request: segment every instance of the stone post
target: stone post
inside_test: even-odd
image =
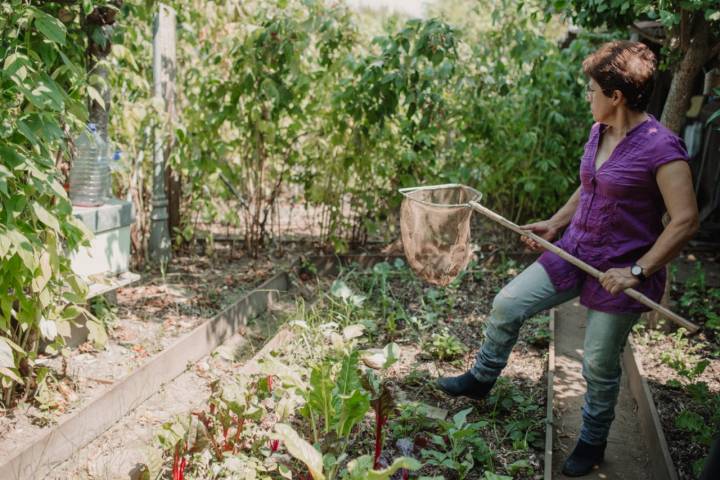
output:
[[[176,14],[173,9],[163,4],[159,4],[159,10],[154,23],[153,56],[154,95],[162,101],[165,115],[161,124],[154,132],[153,179],[150,243],[150,256],[152,261],[165,264],[170,260],[171,252],[171,239],[168,224],[168,203],[165,185],[165,157],[166,151],[164,147],[165,136],[172,133],[172,120],[174,116],[176,51]]]

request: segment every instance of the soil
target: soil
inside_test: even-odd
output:
[[[163,424],[176,416],[186,415],[190,412],[203,409],[211,392],[211,384],[217,381],[229,381],[262,349],[264,344],[275,334],[289,312],[294,311],[296,290],[280,294],[280,298],[269,307],[270,312],[251,321],[246,328],[239,332],[168,384],[96,439],[78,451],[69,459],[54,469],[48,480],[62,480],[71,479],[82,480],[134,478],[139,472],[142,464],[148,463],[148,452],[154,436]]]
[[[49,367],[48,389],[39,401],[23,403],[10,411],[0,411],[0,463],[4,462],[56,424],[110,389],[114,383],[142,365],[151,357],[171,345],[176,339],[214,316],[255,286],[289,263],[292,257],[288,256],[284,259],[261,258],[257,259],[248,258],[221,246],[212,257],[199,256],[188,253],[176,255],[164,276],[158,271],[146,271],[136,284],[115,291],[115,318],[107,323],[108,341],[103,349],[96,349],[90,341],[67,351],[65,356],[50,356],[40,353],[37,363]]]
[[[402,347],[402,359],[388,372],[407,401],[417,401],[447,411],[447,419],[469,406],[476,407],[468,421],[491,418],[499,406],[490,399],[481,403],[461,398],[455,399],[448,397],[434,386],[434,379],[440,376],[458,375],[465,372],[474,364],[475,356],[483,341],[483,325],[491,308],[492,300],[499,290],[531,261],[532,257],[522,254],[504,255],[494,250],[481,255],[477,266],[469,268],[457,292],[457,299],[436,328],[441,331],[445,328],[465,345],[467,352],[454,362],[441,361],[426,354],[427,345],[409,343],[406,338],[386,338],[377,344],[393,340]],[[502,375],[508,382],[499,388],[519,393],[530,399],[539,407],[531,417],[538,423],[538,439],[528,451],[514,449],[509,441],[492,426],[481,434],[494,453],[495,473],[508,475],[507,467],[517,461],[527,461],[532,470],[515,473],[514,478],[542,478],[543,464],[545,406],[547,399],[547,338],[535,322],[527,321],[522,330]],[[391,290],[396,297],[404,298],[410,315],[420,314],[417,295],[403,282],[391,283]],[[425,467],[419,475],[438,475],[452,479],[453,472]],[[403,455],[396,445],[389,445],[385,454],[389,459]],[[517,413],[512,408],[499,415],[498,420],[506,421]],[[483,478],[483,469],[476,467],[466,478]]]
[[[117,290],[115,294],[116,319],[108,324],[109,340],[104,349],[96,349],[88,342],[62,356],[51,357],[40,354],[38,362],[50,368],[49,394],[44,403],[21,404],[11,412],[0,412],[0,464],[13,456],[58,423],[110,389],[114,383],[136,369],[179,337],[215,315],[272,274],[287,267],[299,252],[287,252],[284,258],[251,259],[237,254],[232,246],[218,243],[211,258],[188,253],[175,256],[167,272],[149,271],[134,285]],[[248,352],[254,352],[271,334],[270,330],[260,333],[251,329],[241,332],[212,355],[201,361],[57,469],[50,478],[127,478],[143,457],[140,453],[160,424],[173,416],[200,406],[207,397],[211,380],[235,373],[249,356],[231,356],[227,351],[250,340]],[[471,364],[482,339],[482,325],[495,293],[528,262],[522,255],[505,255],[491,248],[481,248],[478,261],[460,288],[451,314],[438,320],[466,345],[466,353],[451,363],[428,358],[423,345],[403,343],[403,361],[394,366],[391,373],[407,397],[440,406],[451,416],[471,404],[467,401],[448,399],[431,386],[433,377],[461,373]],[[523,329],[504,374],[509,380],[507,389],[519,389],[538,403],[538,423],[544,419],[546,346],[533,325]],[[541,472],[542,444],[537,442],[530,454],[499,445],[495,460],[498,473],[515,460],[525,459],[535,472]],[[475,403],[477,415],[489,415],[495,406]],[[275,315],[272,320],[264,319],[261,324],[275,325],[283,315]],[[400,456],[393,445],[388,445],[387,456]],[[409,311],[413,312],[415,297],[407,297]],[[392,287],[400,291],[406,286],[399,284]],[[487,432],[489,437],[498,432]]]
[[[672,459],[680,479],[685,480],[695,479],[697,475],[693,472],[693,464],[707,456],[709,448],[696,442],[689,433],[677,427],[676,420],[682,410],[694,411],[708,418],[708,413],[702,406],[695,403],[688,392],[683,387],[673,386],[674,382],[684,382],[677,372],[662,362],[661,355],[665,352],[671,352],[678,347],[671,338],[660,332],[654,331],[642,331],[636,338],[636,343],[666,438]],[[720,289],[720,254],[712,251],[696,251],[683,253],[672,265],[676,273],[672,284],[670,308],[703,327],[703,318],[692,318],[677,302],[685,291],[688,279],[692,278],[700,267],[704,275],[708,287]],[[688,347],[699,347],[698,354],[709,362],[704,372],[697,380],[707,384],[712,395],[720,395],[720,338],[717,333],[702,327],[698,334],[688,337],[688,346],[679,349],[686,352]],[[720,310],[720,305],[716,305],[716,312]]]
[[[518,460],[527,461],[528,468],[515,474],[514,478],[541,478],[546,394],[546,340],[537,324],[530,322],[524,327],[503,376],[508,380],[502,387],[506,392],[520,392],[538,406],[533,418],[538,435],[530,450],[515,450],[500,426],[515,415],[514,406],[505,410],[490,402],[478,402],[447,398],[432,385],[436,376],[462,373],[472,364],[475,352],[482,341],[482,326],[495,293],[521,268],[522,263],[508,258],[501,261],[493,255],[480,257],[489,267],[473,266],[457,290],[453,306],[446,311],[452,313],[439,319],[439,328],[447,327],[450,333],[461,339],[467,350],[460,358],[452,361],[441,361],[427,354],[427,345],[420,339],[411,340],[407,334],[387,335],[381,330],[367,347],[382,346],[391,341],[398,343],[402,351],[401,360],[387,372],[398,401],[419,402],[435,407],[449,419],[456,413],[470,406],[476,408],[468,420],[472,421],[497,415],[498,423],[488,427],[482,434],[493,451],[494,470],[498,473],[507,473],[507,467]],[[230,380],[235,375],[253,369],[246,361],[288,317],[295,304],[291,293],[269,313],[261,316],[248,327],[164,388],[101,436],[53,471],[51,479],[72,478],[85,479],[108,478],[128,478],[146,461],[147,447],[162,423],[177,415],[203,408],[210,391],[209,385],[216,380]],[[411,288],[401,280],[390,280],[390,291],[405,303],[409,314],[419,314],[421,306],[416,294],[425,295],[430,287],[414,284]],[[355,447],[357,451],[372,453],[374,437],[372,421],[369,417],[360,429]],[[293,359],[304,350],[304,344],[291,336],[281,341],[274,356],[288,355]],[[383,462],[402,455],[395,433],[388,429]],[[329,289],[330,279],[323,279],[318,285],[306,284],[321,295]],[[424,475],[442,475],[453,479],[452,473],[425,467],[420,473]],[[477,468],[465,478],[483,478],[482,469]],[[443,307],[439,306],[432,311],[443,312]]]

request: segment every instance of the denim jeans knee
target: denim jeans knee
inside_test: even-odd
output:
[[[476,357],[476,361],[471,371],[478,380],[483,382],[494,380],[500,373],[506,364],[511,351],[517,339],[520,328],[525,320],[540,311],[563,302],[578,295],[578,290],[557,292],[545,270],[537,261],[531,265],[502,289],[496,296],[493,302],[493,306],[485,327],[485,338],[483,344]]]

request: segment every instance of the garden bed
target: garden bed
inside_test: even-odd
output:
[[[418,281],[400,259],[365,268],[347,268],[336,279],[313,278],[318,265],[307,263],[301,266],[299,277],[317,293],[318,302],[311,307],[302,302],[287,316],[289,337],[261,362],[261,373],[249,373],[239,366],[237,379],[218,376],[206,405],[165,424],[159,431],[154,444],[165,460],[161,469],[151,471],[175,478],[221,478],[225,475],[259,474],[278,479],[292,471],[295,478],[307,478],[309,472],[320,478],[319,468],[326,479],[359,474],[370,467],[389,468],[401,479],[422,465],[412,477],[459,478],[540,478],[543,474],[543,453],[545,437],[547,344],[549,339],[548,316],[527,321],[502,379],[485,403],[448,398],[433,386],[437,375],[458,374],[469,367],[482,340],[482,326],[495,293],[521,266],[514,261],[502,261],[493,268],[472,267],[457,281],[445,288],[429,287]],[[324,454],[325,467],[317,465],[319,452],[310,443]]]
[[[96,344],[102,338],[95,335],[95,342],[88,342],[57,356],[40,355],[37,362],[48,368],[47,379],[33,399],[17,406],[14,410],[3,412],[0,421],[0,466],[53,431],[56,425],[74,417],[86,407],[101,398],[123,379],[147,365],[151,357],[165,351],[181,337],[213,317],[271,274],[277,267],[267,260],[251,260],[226,254],[217,256],[215,261],[206,257],[178,256],[164,276],[159,272],[147,274],[138,284],[117,290],[117,303],[113,305],[105,301],[97,302],[92,306],[107,328],[107,339],[104,345]]]
[[[641,327],[635,335],[635,342],[650,387],[678,477],[682,480],[696,478],[708,453],[710,440],[720,427],[720,315],[720,272],[717,255],[696,253],[684,256],[677,260],[670,270],[674,272],[671,295],[671,307],[689,319],[701,325],[701,331],[696,335],[688,337],[679,331],[669,334],[661,330],[648,330]]]
[[[239,369],[245,367],[265,351],[263,345],[272,348],[273,342],[284,341],[285,335],[276,335],[281,319],[286,319],[287,313],[294,310],[297,291],[279,292],[277,299],[269,305],[272,315],[264,314],[249,321],[247,325],[208,355],[188,367],[186,371],[170,382],[89,444],[75,452],[68,460],[54,468],[47,478],[51,480],[125,478],[138,478],[143,464],[154,461],[147,454],[151,451],[147,447],[162,424],[186,412],[201,409],[205,406],[216,382],[225,382],[235,378]]]

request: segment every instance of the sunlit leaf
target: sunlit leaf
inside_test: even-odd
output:
[[[314,480],[324,480],[322,454],[306,441],[300,437],[294,429],[288,425],[279,423],[275,425],[275,430],[278,434],[279,438],[284,444],[288,451],[291,455],[305,464],[309,470]]]

